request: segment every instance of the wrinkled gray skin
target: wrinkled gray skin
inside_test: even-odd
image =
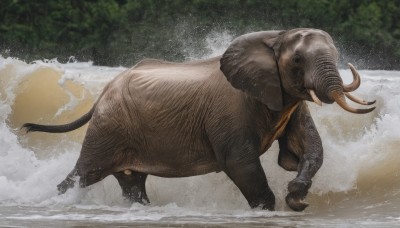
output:
[[[312,178],[323,163],[323,151],[321,140],[304,100],[313,101],[306,89],[314,89],[318,97],[325,103],[333,103],[332,91],[343,94],[342,81],[336,68],[338,53],[330,36],[321,30],[307,29],[296,29],[287,31],[269,31],[246,34],[234,40],[223,56],[195,62],[183,63],[173,63],[156,60],[144,60],[121,74],[108,84],[90,112],[70,124],[55,126],[24,124],[28,131],[65,132],[78,128],[89,120],[89,125],[76,166],[63,182],[58,185],[59,192],[63,193],[74,185],[74,176],[78,176],[81,188],[91,185],[110,175],[115,175],[125,196],[133,202],[150,203],[144,187],[147,175],[166,177],[184,177],[222,171],[226,173],[246,198],[250,206],[274,211],[275,197],[269,186],[259,158],[271,145],[274,140],[278,140],[280,149],[278,161],[279,165],[289,171],[297,171],[297,177],[289,182],[286,200],[289,207],[296,211],[303,211],[308,204],[303,201],[312,183]]]

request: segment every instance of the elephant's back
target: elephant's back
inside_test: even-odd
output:
[[[173,63],[156,60],[144,60],[127,72],[121,86],[126,87],[130,102],[134,103],[136,108],[140,110],[146,116],[153,116],[152,120],[156,122],[157,126],[161,126],[169,122],[167,119],[173,119],[177,116],[183,115],[187,119],[199,118],[198,115],[214,103],[216,94],[221,93],[225,90],[234,91],[219,69],[219,57],[212,59],[190,63]],[[158,118],[163,119],[158,122]]]
[[[179,63],[169,62],[153,59],[147,59],[143,60],[137,64],[128,71],[128,75],[132,76],[131,83],[139,86],[145,84],[154,84],[152,85],[165,84],[169,83],[173,86],[177,83],[191,84],[189,83],[198,83],[208,79],[215,71],[219,71],[219,67],[220,65],[219,61],[220,57],[215,57],[215,58],[204,60],[192,62]]]

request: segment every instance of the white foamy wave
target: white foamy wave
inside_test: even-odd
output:
[[[347,191],[357,187],[360,181],[368,181],[358,179],[360,174],[367,175],[372,174],[374,169],[385,161],[400,162],[400,156],[392,146],[398,144],[400,137],[400,123],[399,119],[400,97],[400,93],[397,89],[397,83],[392,80],[399,81],[400,77],[400,72],[379,71],[378,73],[371,71],[359,71],[364,77],[360,88],[355,93],[359,96],[369,100],[377,100],[377,109],[372,113],[365,115],[356,115],[345,112],[336,105],[332,105],[321,108],[313,107],[313,113],[314,119],[321,134],[323,142],[325,154],[324,164],[314,180],[316,184],[313,189],[317,192],[324,193],[331,191]],[[346,79],[351,78],[349,71],[342,70],[341,75]],[[382,175],[381,178],[389,178]],[[386,78],[391,80],[381,80]]]

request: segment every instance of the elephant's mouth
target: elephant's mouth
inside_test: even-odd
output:
[[[342,91],[335,90],[330,92],[329,97],[331,97],[339,106],[345,110],[350,112],[359,114],[368,113],[374,110],[375,107],[364,109],[357,109],[352,107],[347,104],[345,97],[356,103],[363,105],[371,105],[375,103],[375,100],[371,102],[367,101],[356,96],[350,93],[358,89],[361,83],[360,75],[359,74],[353,65],[349,63],[348,66],[352,72],[353,78],[353,82],[348,85],[342,84]],[[309,95],[313,102],[322,107],[322,101],[318,97],[314,89],[306,89]]]

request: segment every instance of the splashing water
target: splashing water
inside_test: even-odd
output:
[[[98,67],[89,62],[83,63],[74,62],[63,64],[56,61],[37,61],[30,64],[11,58],[0,58],[0,225],[23,224],[55,224],[69,221],[71,225],[95,224],[99,225],[132,223],[137,224],[224,224],[239,223],[249,226],[256,224],[272,225],[352,224],[356,221],[363,225],[391,225],[400,222],[400,217],[397,212],[400,206],[400,120],[400,92],[398,88],[400,81],[400,72],[390,71],[360,71],[363,81],[356,93],[367,100],[377,99],[377,110],[365,115],[355,115],[344,111],[335,104],[321,107],[308,103],[322,140],[324,148],[324,163],[315,177],[307,199],[311,204],[304,213],[294,213],[287,208],[284,201],[287,184],[297,173],[285,171],[277,165],[278,146],[275,142],[261,160],[270,185],[277,198],[276,212],[251,210],[238,189],[222,172],[195,177],[174,179],[150,177],[146,184],[151,206],[131,205],[123,200],[120,187],[114,178],[110,177],[85,189],[74,188],[63,195],[57,195],[56,185],[65,178],[77,161],[86,126],[66,134],[53,134],[35,133],[26,135],[18,129],[24,122],[34,122],[52,124],[66,123],[76,119],[89,110],[107,82],[123,71],[123,67]],[[229,33],[221,34],[222,41],[217,39],[218,34],[211,35],[207,40],[210,53],[222,53],[231,38]],[[339,70],[345,82],[349,82],[352,78],[349,70]]]

